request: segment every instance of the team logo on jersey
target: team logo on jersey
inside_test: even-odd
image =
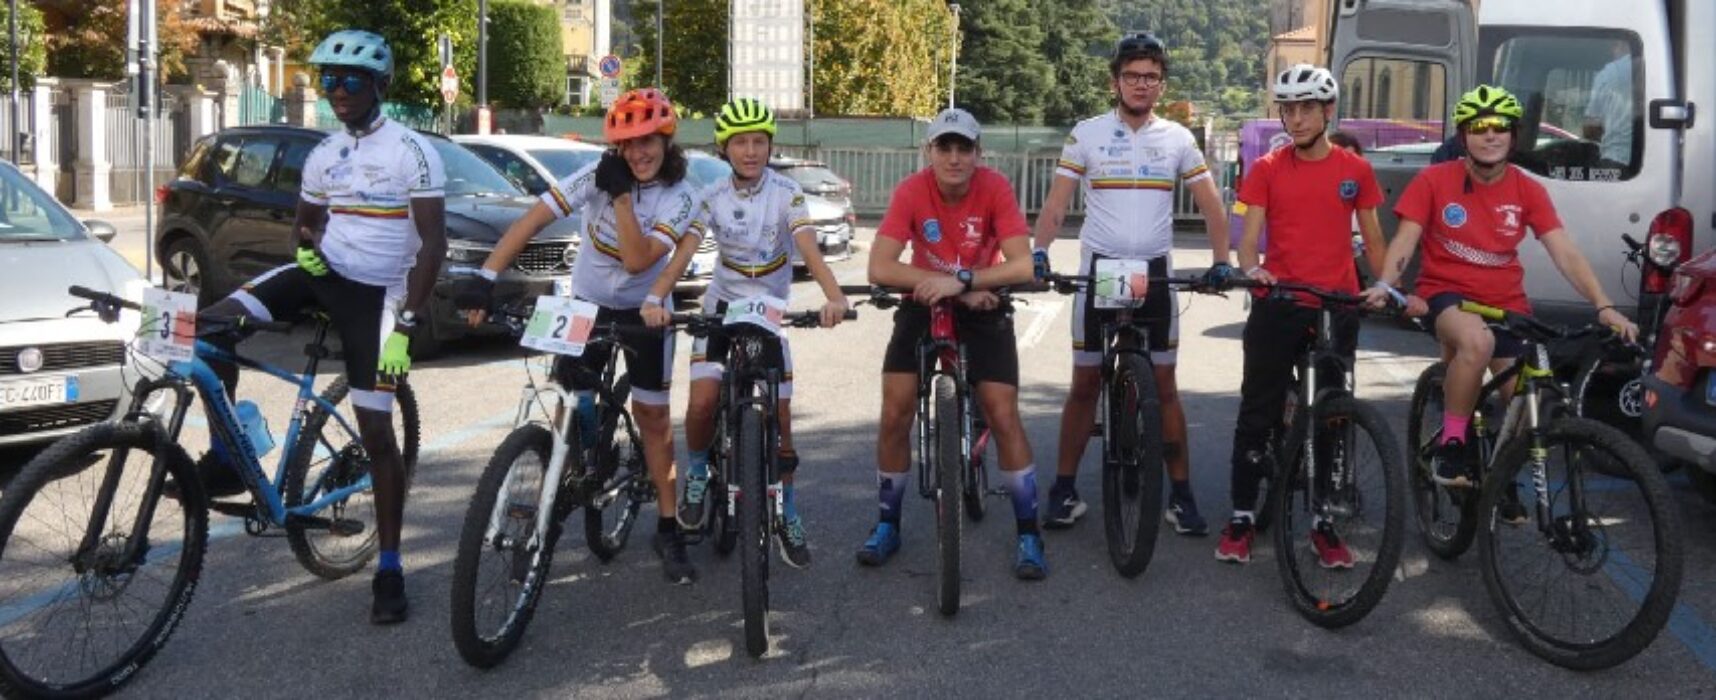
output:
[[[938,220],[934,219],[929,219],[923,222],[922,227],[923,236],[926,241],[933,244],[940,242],[942,237],[941,227]]]
[[[733,216],[735,220],[741,221],[745,218],[745,213],[744,209],[740,208],[735,208],[733,211]]]
[[[1339,194],[1342,199],[1350,201],[1356,199],[1358,192],[1358,183],[1354,180],[1348,179],[1342,181],[1339,186]]]
[[[1125,138],[1125,133],[1119,129],[1115,129],[1112,136],[1116,139],[1121,139]]]
[[[1450,203],[1443,208],[1442,213],[1442,219],[1444,224],[1451,228],[1460,228],[1468,221],[1468,214],[1464,207],[1457,203]]]
[[[347,147],[342,147],[339,152],[339,157],[342,159],[349,157],[350,149]]]
[[[1075,145],[1079,142],[1073,134],[1069,133],[1066,138],[1065,145]]]
[[[803,205],[805,202],[805,198],[803,194],[795,194],[790,203],[790,206],[795,207]]]

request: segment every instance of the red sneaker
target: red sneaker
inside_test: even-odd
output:
[[[1354,565],[1353,557],[1346,545],[1342,542],[1330,523],[1325,522],[1316,524],[1311,535],[1312,544],[1318,555],[1318,564],[1325,569],[1351,569]]]
[[[1250,562],[1252,544],[1255,537],[1255,531],[1251,517],[1234,517],[1223,530],[1215,555],[1216,560],[1245,564]]]

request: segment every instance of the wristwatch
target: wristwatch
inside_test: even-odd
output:
[[[966,292],[972,291],[974,280],[974,274],[972,270],[968,269],[960,269],[955,274],[956,279],[962,284]]]
[[[396,325],[407,328],[413,328],[417,322],[417,316],[414,311],[407,309],[397,313],[396,318]]]

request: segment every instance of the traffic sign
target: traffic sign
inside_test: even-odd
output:
[[[620,93],[620,81],[617,77],[601,78],[598,84],[598,92],[601,105],[605,108],[611,107],[618,97]]]
[[[598,63],[598,67],[600,74],[603,78],[615,78],[620,75],[622,66],[621,59],[617,55],[609,54],[602,57]]]
[[[442,69],[440,91],[445,103],[452,104],[458,96],[460,91],[457,71],[451,64]]]

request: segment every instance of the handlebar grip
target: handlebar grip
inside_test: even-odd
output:
[[[857,310],[849,307],[843,314],[842,319],[848,321],[857,319],[859,315]]]
[[[75,297],[122,308],[137,310],[141,308],[139,304],[111,294],[94,290],[78,285],[68,287],[68,294]]]
[[[873,287],[868,284],[846,285],[839,285],[839,289],[842,294],[849,295],[871,295]]]

